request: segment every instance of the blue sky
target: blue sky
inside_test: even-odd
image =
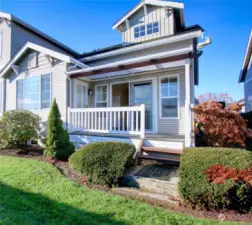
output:
[[[200,24],[205,30],[205,35],[212,37],[213,43],[204,49],[204,53],[200,59],[200,81],[199,85],[196,89],[196,96],[208,92],[227,93],[237,101],[243,96],[243,84],[239,85],[237,81],[243,60],[250,31],[252,27],[252,18],[251,14],[252,6],[252,0],[184,0],[186,25]],[[11,13],[60,41],[79,52],[86,52],[94,49],[116,44],[121,42],[120,32],[112,29],[112,24],[128,10],[138,2],[137,0],[119,0],[115,1],[103,0],[79,0],[77,1],[71,0],[0,0],[0,10]]]

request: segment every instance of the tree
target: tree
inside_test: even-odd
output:
[[[214,101],[219,102],[223,102],[227,105],[231,104],[235,101],[226,93],[206,93],[204,94],[203,94],[198,97],[198,101],[200,104],[205,102]]]
[[[251,130],[247,128],[247,122],[241,116],[239,112],[241,107],[237,104],[233,104],[226,108],[223,108],[222,104],[214,101],[208,101],[210,102],[205,102],[198,105],[193,109],[195,113],[195,127],[196,133],[203,133],[202,137],[204,141],[208,146],[225,147],[232,147],[236,146],[241,147],[245,147],[244,143],[247,137],[251,137]]]
[[[47,130],[46,135],[46,147],[44,151],[44,155],[47,156],[53,157],[62,160],[67,160],[72,153],[73,153],[75,149],[73,144],[69,141],[69,136],[67,132],[63,127],[63,124],[61,119],[61,115],[57,104],[55,98],[54,100],[48,118],[46,130]]]
[[[39,116],[27,110],[12,110],[5,112],[2,117],[0,122],[0,126],[1,132],[0,130],[1,145],[13,145],[18,147],[24,150],[24,153],[26,153],[28,146],[27,142],[32,139],[36,139],[39,137],[40,125],[41,120]]]

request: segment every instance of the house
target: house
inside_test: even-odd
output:
[[[28,40],[3,68],[0,73],[3,83],[1,105],[2,111],[21,108],[30,110],[40,115],[45,122],[47,118],[52,100],[56,97],[62,116],[63,120],[73,142],[83,144],[96,141],[113,140],[130,142],[135,144],[139,149],[144,146],[146,151],[145,157],[148,158],[148,151],[159,153],[158,147],[173,149],[171,153],[184,147],[194,146],[193,115],[191,108],[194,104],[194,86],[199,84],[198,61],[202,53],[202,48],[211,42],[208,40],[198,44],[198,39],[203,36],[204,30],[198,25],[185,27],[184,10],[183,3],[155,0],[143,0],[115,22],[112,29],[116,29],[122,34],[122,43],[117,45],[82,54],[76,54],[62,45],[51,43],[51,38],[48,39],[48,46]]]
[[[244,93],[245,107],[245,111],[247,112],[252,111],[252,29],[251,31],[248,43],[246,50],[245,56],[243,61],[242,68],[240,73],[238,82],[240,83],[244,83]]]

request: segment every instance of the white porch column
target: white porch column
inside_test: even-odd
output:
[[[191,133],[192,129],[192,113],[190,108],[191,100],[191,92],[190,71],[191,71],[190,68],[191,64],[190,63],[190,59],[186,59],[185,62],[185,147],[191,147],[192,145]]]

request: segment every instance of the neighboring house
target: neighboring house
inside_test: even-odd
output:
[[[247,47],[241,71],[239,77],[239,83],[244,83],[244,93],[245,107],[245,111],[247,112],[252,111],[252,29],[251,31]]]
[[[240,100],[236,102],[241,106],[241,112],[244,113],[245,113],[246,109],[245,111],[245,100],[244,99],[240,99]]]
[[[80,55],[66,51],[65,46],[58,46],[60,50],[50,46],[43,47],[38,44],[28,42],[14,55],[0,73],[4,80],[2,100],[2,107],[4,111],[12,109],[24,108],[39,114],[43,120],[47,119],[52,100],[56,97],[64,121],[74,142],[88,143],[94,141],[107,140],[130,141],[138,145],[141,139],[145,139],[143,144],[164,147],[169,147],[175,149],[181,149],[185,146],[194,146],[193,115],[191,108],[194,104],[194,86],[198,84],[198,58],[203,52],[197,49],[203,48],[208,42],[198,44],[198,38],[202,37],[204,30],[198,25],[186,27],[184,19],[184,5],[180,3],[156,0],[146,0],[141,2],[128,12],[113,25],[113,29],[118,29],[122,36],[122,44],[109,47]]]

